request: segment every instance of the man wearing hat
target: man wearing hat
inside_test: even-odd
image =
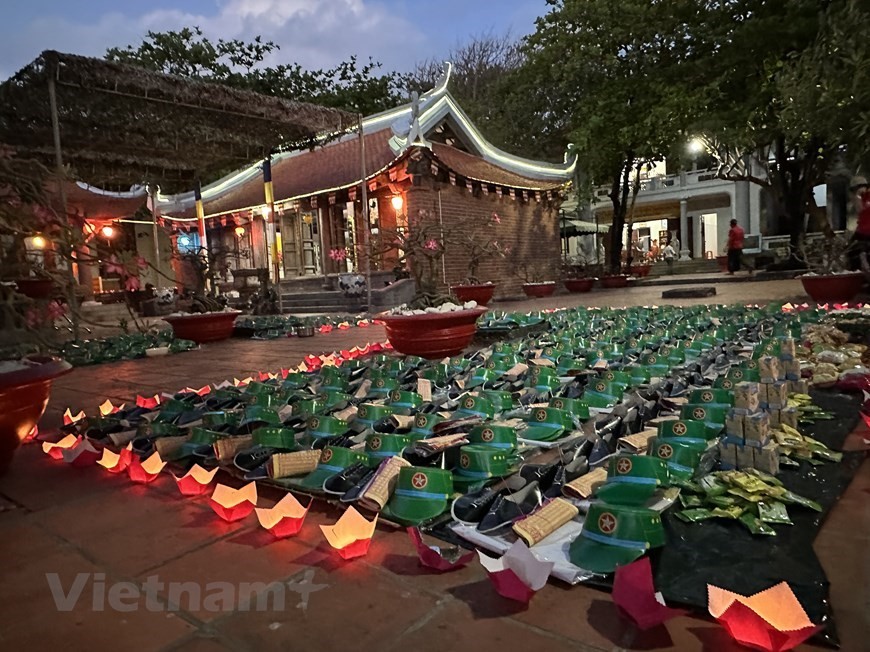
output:
[[[861,257],[870,255],[870,187],[865,177],[856,175],[851,182],[850,190],[855,193],[856,207],[858,218],[856,229],[850,240],[849,250],[849,266],[853,271],[861,270]]]

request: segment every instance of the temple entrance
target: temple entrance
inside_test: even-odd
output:
[[[320,236],[318,227],[317,210],[299,212],[286,212],[283,217],[282,239],[283,261],[286,277],[317,275],[322,273],[320,262]]]

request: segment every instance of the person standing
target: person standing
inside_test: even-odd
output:
[[[743,260],[742,253],[744,245],[745,233],[742,227],[739,226],[736,219],[731,219],[730,224],[730,229],[728,233],[727,248],[728,275],[732,275],[742,267],[746,267],[751,276],[752,270]]]
[[[662,251],[662,255],[667,265],[669,275],[673,275],[673,269],[674,261],[677,255],[676,251],[670,242],[668,242]]]

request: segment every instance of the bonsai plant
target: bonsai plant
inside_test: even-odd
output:
[[[64,315],[64,307],[51,297],[51,284],[47,296],[29,296],[19,283],[20,279],[44,279],[52,283],[52,277],[34,257],[29,256],[24,246],[27,239],[41,238],[40,243],[48,248],[48,237],[40,234],[52,232],[60,223],[52,210],[45,189],[49,173],[44,167],[33,161],[17,159],[4,152],[0,157],[0,305],[0,327],[4,335],[0,349],[0,474],[5,472],[20,441],[33,432],[47,405],[53,379],[71,370],[70,364],[47,353],[55,342],[54,320]]]
[[[575,293],[590,292],[597,278],[589,274],[590,265],[588,260],[584,254],[580,253],[574,257],[566,256],[562,262],[562,276],[564,285],[569,292]]]
[[[800,277],[803,286],[808,295],[817,303],[848,302],[858,294],[870,274],[866,269],[866,261],[862,261],[865,271],[848,271],[848,259],[851,245],[846,237],[836,234],[828,225],[821,240],[813,241],[811,246],[803,245],[797,257],[807,265],[808,272]]]
[[[460,353],[470,342],[476,330],[476,321],[486,310],[472,301],[463,304],[441,290],[439,275],[445,250],[445,242],[450,239],[439,219],[426,209],[409,215],[407,229],[382,229],[371,239],[369,255],[394,256],[398,265],[407,268],[415,285],[415,294],[412,301],[378,316],[384,322],[388,338],[394,349],[402,353],[430,358],[440,358]]]
[[[459,222],[453,230],[453,236],[447,244],[451,247],[456,246],[464,255],[467,261],[467,276],[463,281],[450,287],[451,292],[463,302],[475,301],[480,305],[487,305],[492,299],[496,286],[491,282],[482,282],[478,275],[481,264],[486,260],[507,256],[511,251],[510,245],[501,244],[492,232],[502,222],[497,213],[492,213],[490,219],[467,218]]]
[[[526,295],[531,298],[549,297],[555,292],[556,286],[556,282],[554,279],[556,275],[553,264],[549,262],[535,262],[521,264],[517,266],[516,271],[517,276],[523,281],[523,290]]]
[[[227,339],[232,335],[235,319],[242,311],[228,309],[226,298],[218,294],[217,273],[217,259],[220,252],[211,252],[203,247],[181,254],[180,259],[190,273],[191,279],[185,287],[185,294],[179,305],[186,305],[186,314],[178,313],[162,318],[171,325],[177,338],[191,340],[198,343],[212,342]]]

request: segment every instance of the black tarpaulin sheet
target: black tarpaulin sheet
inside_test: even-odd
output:
[[[742,595],[750,595],[783,581],[787,581],[812,622],[827,625],[820,635],[828,644],[837,644],[828,599],[828,580],[812,546],[825,517],[848,486],[866,456],[864,452],[845,453],[840,463],[825,463],[816,467],[802,461],[800,469],[784,467],[778,477],[791,491],[819,502],[824,511],[819,513],[797,505],[787,506],[793,525],[774,525],[777,537],[753,536],[741,523],[715,519],[695,524],[687,524],[676,518],[672,510],[663,516],[668,542],[654,560],[656,586],[669,603],[680,603],[707,612],[706,585],[713,584]],[[813,392],[814,402],[837,418],[830,421],[820,421],[801,430],[836,450],[840,450],[846,437],[858,424],[859,397],[829,392]]]

